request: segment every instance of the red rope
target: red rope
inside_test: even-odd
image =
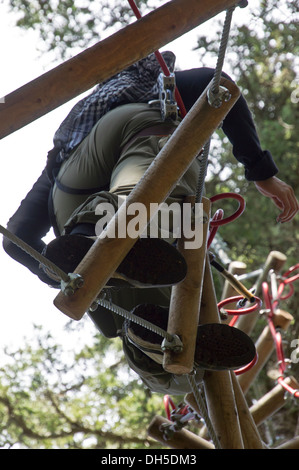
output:
[[[221,199],[232,198],[238,200],[239,206],[235,213],[228,217],[224,218],[223,219],[224,213],[223,209],[218,209],[210,222],[210,228],[207,245],[208,250],[218,230],[219,226],[224,225],[231,222],[237,218],[242,214],[245,209],[245,202],[241,195],[229,192],[227,193],[222,193],[211,197],[210,200],[212,203],[216,201]]]
[[[226,192],[228,193],[222,193],[211,197],[210,200],[212,203],[218,200],[229,198],[235,199],[239,202],[239,206],[237,210],[232,215],[227,217],[223,219],[213,220],[210,222],[210,226],[215,227],[219,227],[219,226],[227,224],[231,222],[237,218],[244,212],[245,208],[245,202],[242,196],[238,194],[230,192]]]
[[[262,306],[262,300],[258,297],[254,297],[255,301],[256,301],[252,306],[245,308],[241,308],[237,310],[225,309],[226,313],[229,315],[236,315],[234,316],[244,315],[252,312],[258,309]],[[224,307],[227,303],[236,302],[237,302],[244,299],[244,297],[240,296],[235,296],[223,300],[218,303],[218,308],[219,310]]]
[[[278,379],[278,381],[282,387],[294,396],[294,397],[299,398],[299,391],[294,389],[288,385],[285,381],[284,376],[287,366],[285,359],[283,348],[282,339],[280,332],[277,332],[273,321],[274,315],[274,305],[276,306],[278,302],[282,297],[282,293],[283,289],[278,289],[278,298],[272,303],[268,284],[265,282],[263,282],[262,287],[265,305],[268,311],[268,316],[267,316],[269,328],[275,345],[277,358],[278,360],[279,371],[281,375]],[[285,277],[291,272],[299,267],[299,264],[298,264],[285,273]],[[292,282],[298,278],[298,276],[294,276],[288,279]],[[285,283],[284,280],[281,285]]]
[[[175,91],[175,95],[176,101],[180,110],[181,116],[182,118],[186,116],[187,112],[184,103],[177,87],[176,87]],[[162,55],[159,51],[155,51],[155,55],[161,67],[163,72],[166,76],[170,76],[170,72],[168,67]],[[142,17],[140,12],[134,0],[128,0],[133,12],[135,15],[137,19],[141,19]]]
[[[256,354],[253,360],[248,364],[242,368],[239,369],[234,371],[237,376],[242,374],[249,370],[257,363],[258,359],[258,354]]]
[[[173,401],[169,395],[165,395],[163,399],[166,413],[168,421],[169,420],[171,419],[171,413],[170,408],[171,406],[172,410],[176,410],[176,407]]]
[[[210,246],[218,230],[218,226],[211,226],[210,224],[210,229],[208,237],[207,248],[209,249]],[[221,209],[220,209],[216,211],[213,217],[211,222],[219,221],[219,220],[223,219],[224,211]]]

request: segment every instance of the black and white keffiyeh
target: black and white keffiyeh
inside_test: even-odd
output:
[[[121,72],[96,86],[92,93],[78,102],[73,108],[57,130],[54,136],[54,148],[49,154],[55,155],[56,159],[59,154],[59,161],[64,160],[69,152],[81,142],[89,133],[98,120],[110,110],[120,105],[132,102],[146,102],[150,100],[158,98],[157,78],[162,71],[154,53],[142,59]],[[170,71],[174,72],[175,56],[172,52],[167,51],[162,53],[164,59]]]

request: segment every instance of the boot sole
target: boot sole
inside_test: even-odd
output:
[[[175,247],[160,239],[143,238],[138,240],[119,266],[116,272],[116,278],[111,278],[108,283],[107,287],[111,286],[128,287],[157,287],[170,286],[179,283],[185,278],[187,271],[187,266],[185,260]],[[92,246],[95,241],[90,238],[78,235],[64,235],[50,242],[46,249],[45,256],[67,273],[72,273],[77,267]]]
[[[196,345],[194,364],[199,368],[207,370],[233,370],[238,369],[250,363],[256,357],[256,351],[254,343],[249,336],[240,330],[221,323],[210,323],[198,326],[197,332]],[[161,336],[131,321],[127,325],[127,333],[133,344],[145,353],[151,352],[156,355],[158,354],[163,355],[161,348],[162,338]],[[147,320],[166,331],[168,320],[168,308],[164,307],[147,304],[138,306],[132,311],[136,316]],[[130,332],[134,334],[130,338]]]
[[[194,361],[197,366],[204,369],[215,370],[234,370],[242,367],[248,364],[255,358],[256,350],[253,342],[248,335],[238,329],[225,324],[217,323],[198,325],[196,344],[196,348]]]

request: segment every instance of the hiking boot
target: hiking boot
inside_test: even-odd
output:
[[[221,323],[210,323],[197,326],[197,330],[196,347],[194,361],[195,367],[208,370],[232,370],[240,368],[248,364],[255,358],[256,350],[253,342],[245,333],[238,329]],[[125,331],[129,340],[138,348],[158,363],[162,364],[163,360],[163,352],[161,348],[161,344],[163,340],[161,336],[146,328],[132,321],[125,321]],[[134,308],[131,313],[150,322],[166,331],[167,330],[168,316],[169,312],[168,308],[149,304],[143,304]]]
[[[156,238],[140,238],[138,240],[119,266],[115,274],[108,282],[107,287],[117,286],[122,287],[155,287],[170,286],[178,283],[185,278],[187,270],[187,266],[184,258],[175,247],[171,245],[164,240]],[[80,235],[65,235],[57,238],[48,244],[44,252],[44,256],[51,261],[66,273],[73,273],[77,267],[94,243],[96,237],[88,237]],[[47,270],[48,277],[52,274]]]

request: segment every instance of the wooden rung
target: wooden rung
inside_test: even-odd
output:
[[[226,9],[236,4],[235,0],[215,0],[211,2],[207,0],[172,0],[154,11],[93,46],[6,96],[5,102],[0,104],[0,139],[4,137],[37,119],[114,75],[135,62],[150,54]]]
[[[244,373],[238,376],[238,380],[241,387],[244,393],[246,394],[251,385],[258,375],[271,355],[275,348],[273,338],[269,326],[267,325],[262,332],[257,341],[255,345],[258,357],[256,364]],[[279,309],[274,313],[273,322],[275,327],[279,327],[286,331],[291,323],[293,319],[293,317],[290,313],[280,309]]]
[[[173,423],[165,418],[158,416],[156,416],[152,421],[149,426],[148,431],[149,436],[162,444],[174,449],[215,449],[214,445],[210,442],[198,436],[186,429],[182,429],[174,432],[172,436],[167,439],[165,439],[162,426],[167,425],[173,425]]]
[[[185,279],[179,284],[172,288],[167,332],[179,336],[183,344],[183,350],[179,354],[169,350],[165,352],[163,360],[163,368],[169,372],[177,375],[191,373],[194,367],[194,359],[197,328],[199,321],[199,311],[201,299],[206,253],[208,229],[210,217],[210,212],[211,202],[206,198],[202,198],[204,219],[202,226],[203,233],[201,246],[195,249],[189,249],[184,245],[186,240],[183,236],[178,243],[178,248],[186,260],[187,266],[187,274]],[[184,202],[189,202],[187,197]]]
[[[151,211],[151,203],[161,204],[165,200],[194,159],[234,104],[240,95],[238,87],[230,80],[222,79],[221,84],[231,92],[231,98],[228,102],[224,102],[220,108],[212,108],[207,101],[207,93],[208,87],[197,101],[174,133],[159,153],[142,178],[127,198],[126,204],[122,204],[118,211],[107,226],[107,233],[117,234],[118,220],[130,220],[126,208],[131,204],[137,203],[143,204],[147,214],[147,220],[143,222],[147,224],[153,215]],[[71,318],[79,320],[93,303],[116,269],[137,240],[130,238],[127,233],[124,238],[117,238],[109,236],[103,238],[99,237],[75,271],[83,277],[84,285],[72,295],[67,297],[62,291],[53,301],[56,307]]]
[[[286,404],[285,395],[286,391],[282,385],[278,383],[276,386],[261,398],[253,405],[250,407],[250,411],[255,422],[257,426],[258,426],[271,416]],[[299,384],[294,377],[286,377],[285,380],[286,384],[295,389],[295,390],[299,388]]]

